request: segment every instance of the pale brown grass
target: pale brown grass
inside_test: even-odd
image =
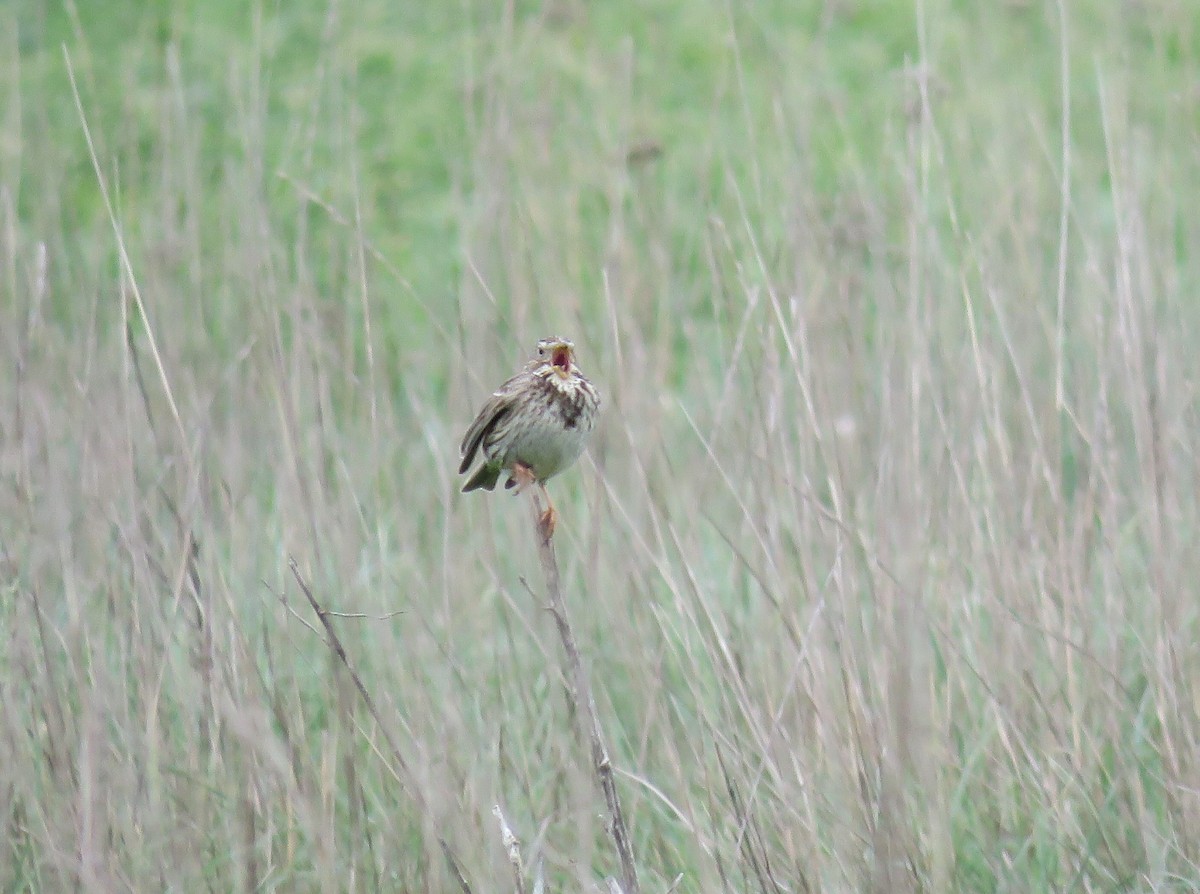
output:
[[[345,134],[342,154],[270,167],[257,70],[230,71],[237,149],[204,170],[185,75],[165,65],[156,149],[127,153],[120,123],[89,117],[89,75],[77,81],[114,217],[68,229],[51,157],[38,172],[42,211],[20,216],[17,180],[0,179],[1,352],[8,375],[0,403],[0,871],[6,890],[450,890],[443,839],[472,891],[506,890],[521,865],[529,890],[598,890],[620,873],[585,739],[579,737],[553,620],[520,581],[542,592],[525,506],[456,492],[454,444],[478,402],[548,332],[570,334],[607,407],[589,456],[554,483],[562,577],[646,891],[1172,891],[1200,885],[1197,654],[1197,318],[1194,121],[1148,112],[1105,54],[1072,107],[1079,146],[1063,156],[1061,115],[1014,93],[970,105],[992,60],[967,58],[954,78],[925,56],[900,73],[874,146],[856,145],[843,99],[802,82],[748,83],[736,58],[717,104],[744,105],[746,134],[717,133],[630,168],[624,153],[644,136],[631,79],[637,52],[581,59],[596,105],[562,118],[568,88],[522,58],[539,33],[506,21],[471,50],[488,73],[467,97],[473,153],[460,164],[455,201],[462,275],[440,295],[416,291],[379,248],[357,179],[365,160],[334,73],[295,130],[301,150],[317,128]],[[327,609],[366,616],[332,619],[404,765],[330,653],[287,568],[290,555]],[[814,116],[849,142],[835,186],[813,163]],[[497,830],[497,805],[523,860]]]

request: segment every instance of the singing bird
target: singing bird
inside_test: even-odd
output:
[[[544,482],[573,464],[582,452],[598,415],[601,401],[598,391],[576,366],[574,343],[558,336],[539,340],[536,353],[521,371],[504,383],[485,403],[462,440],[459,474],[467,473],[480,452],[483,462],[462,488],[464,493],[481,488],[492,491],[502,471],[509,473],[506,488],[537,483],[547,503],[540,521],[544,536],[551,537],[558,519]]]

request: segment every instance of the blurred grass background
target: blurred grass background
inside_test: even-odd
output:
[[[0,817],[3,890],[453,890],[436,838],[446,839],[474,892],[514,888],[492,807],[501,805],[546,891],[602,890],[617,867],[583,740],[576,736],[553,627],[541,604],[527,508],[506,496],[457,493],[457,440],[484,398],[547,333],[570,335],[607,408],[589,455],[554,483],[564,581],[612,751],[645,891],[1183,891],[1200,889],[1196,358],[1200,133],[1200,16],[1189,2],[618,2],[237,4],[16,2],[0,10]],[[396,766],[317,633],[286,567],[289,554],[339,620],[352,659],[398,735],[410,772]]]

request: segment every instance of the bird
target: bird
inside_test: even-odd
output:
[[[518,486],[518,494],[531,483],[537,483],[547,504],[539,519],[540,530],[547,541],[553,534],[558,517],[544,482],[572,465],[584,450],[602,406],[599,392],[576,366],[574,343],[557,335],[539,340],[535,353],[521,371],[501,385],[485,403],[461,441],[459,475],[467,473],[480,453],[483,461],[461,490],[465,493],[478,489],[493,491],[502,472],[508,472],[506,490]]]

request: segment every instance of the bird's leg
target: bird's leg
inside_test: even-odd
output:
[[[548,541],[553,535],[557,521],[557,514],[544,483],[538,480],[532,470],[524,464],[518,462],[512,466],[510,479],[506,484],[506,488],[516,487],[514,494],[520,494],[531,484],[536,483],[545,501],[545,509],[541,510],[541,502],[535,493],[534,497],[535,508],[540,510],[538,525],[540,533]]]
[[[557,524],[557,512],[554,506],[544,483],[539,481],[538,484],[542,494],[546,502],[546,507],[539,518],[539,529],[547,542],[552,538]]]

